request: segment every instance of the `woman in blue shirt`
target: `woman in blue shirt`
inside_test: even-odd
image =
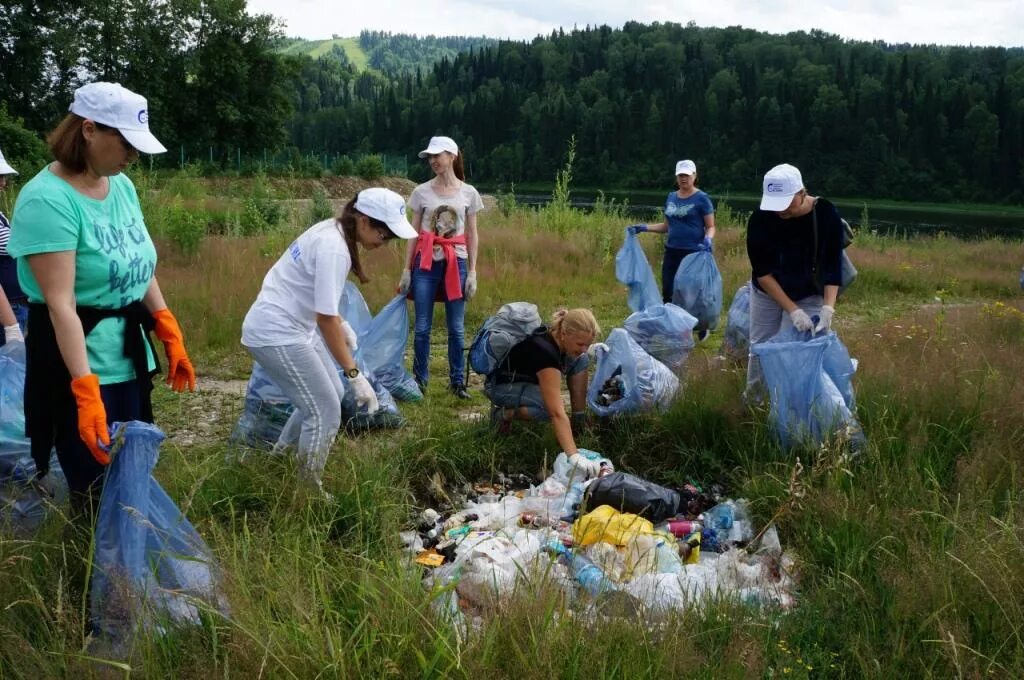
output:
[[[662,286],[663,302],[667,303],[672,300],[674,278],[681,262],[688,255],[703,249],[710,250],[712,241],[715,235],[714,208],[710,196],[696,187],[696,164],[691,160],[681,160],[675,165],[677,190],[668,194],[664,208],[665,221],[657,224],[639,224],[629,227],[633,234],[649,231],[668,234],[662,268]]]

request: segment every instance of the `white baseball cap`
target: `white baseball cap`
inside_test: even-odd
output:
[[[93,82],[78,88],[74,94],[74,98],[69,110],[82,117],[110,127],[116,128],[133,147],[142,153],[153,154],[163,153],[167,150],[148,129],[148,106],[145,98],[115,83],[101,82]]]
[[[792,197],[804,188],[801,173],[797,168],[789,164],[781,164],[772,168],[763,177],[763,192],[760,209],[768,211],[780,212],[786,210],[792,202]]]
[[[451,137],[441,136],[435,136],[430,139],[427,148],[419,152],[418,157],[423,158],[429,155],[435,155],[443,151],[449,152],[457,156],[459,151],[457,145]]]
[[[417,238],[417,233],[410,223],[407,218],[405,201],[399,194],[386,188],[372,187],[358,193],[354,208],[367,216],[385,223],[396,236],[403,239]]]
[[[7,163],[3,155],[2,151],[0,151],[0,175],[5,175],[18,174],[16,170],[11,166]]]
[[[696,164],[691,160],[680,160],[675,167],[675,175],[677,176],[681,174],[692,175],[696,174]]]

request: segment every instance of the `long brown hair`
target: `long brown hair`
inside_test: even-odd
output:
[[[68,171],[75,174],[79,174],[85,171],[87,166],[87,145],[82,129],[82,125],[86,119],[74,113],[69,113],[64,118],[48,136],[46,140],[50,151],[54,158]]]
[[[463,153],[461,148],[453,160],[452,167],[453,172],[460,181],[465,181],[465,177]]]
[[[341,214],[336,219],[339,224],[350,254],[352,265],[351,269],[359,279],[361,283],[367,283],[370,279],[364,272],[360,259],[356,235],[357,227],[356,216],[364,214],[354,208],[357,197],[353,197],[344,207]],[[373,227],[388,229],[385,223],[366,215]]]

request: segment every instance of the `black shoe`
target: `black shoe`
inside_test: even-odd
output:
[[[466,388],[463,384],[453,384],[449,386],[451,391],[457,398],[469,400],[471,397]]]

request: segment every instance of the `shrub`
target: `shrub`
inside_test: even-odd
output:
[[[312,225],[335,215],[334,208],[326,191],[322,186],[315,186],[311,197],[312,201],[309,214],[309,220]]]
[[[357,175],[367,180],[375,180],[384,174],[384,165],[382,157],[378,154],[372,154],[361,157],[354,167]]]
[[[332,166],[332,171],[335,175],[342,176],[350,176],[355,174],[355,165],[351,158],[347,155],[342,155],[335,160]]]

